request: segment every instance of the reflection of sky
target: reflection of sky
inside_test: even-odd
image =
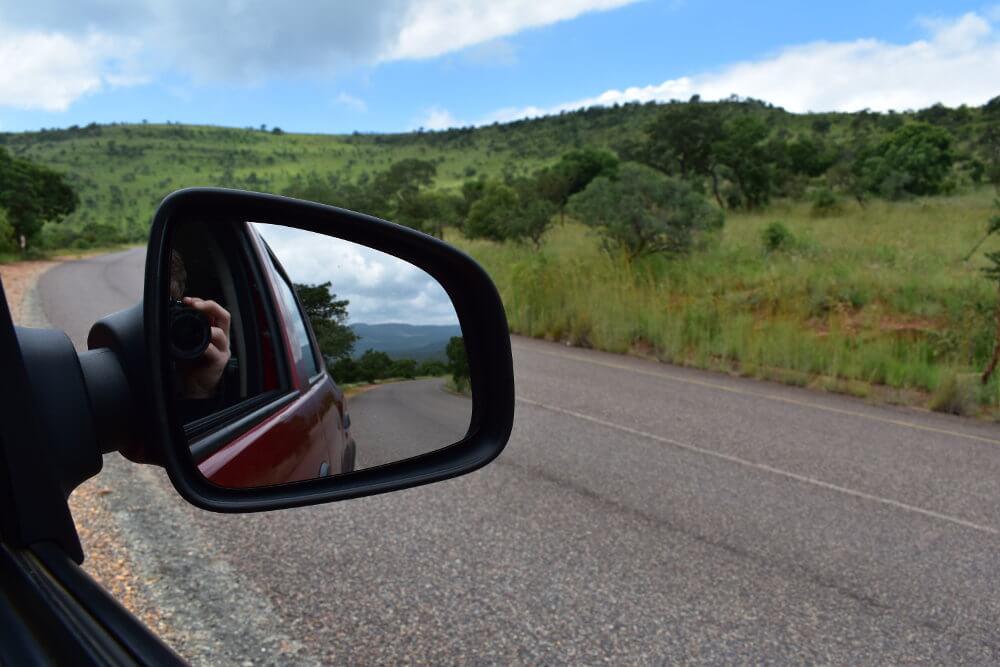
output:
[[[338,299],[349,299],[349,323],[458,324],[457,317],[449,297],[437,281],[422,270],[396,257],[347,241],[307,231],[256,222],[256,227],[268,244],[293,282],[311,284],[330,282]]]

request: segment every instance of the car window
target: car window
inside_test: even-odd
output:
[[[189,385],[190,376],[197,374],[197,361],[175,360],[175,391],[182,423],[188,436],[193,441],[202,438],[239,419],[288,385],[279,364],[281,335],[275,335],[277,319],[273,316],[274,308],[267,289],[262,289],[264,273],[255,270],[249,256],[251,249],[235,228],[217,227],[208,235],[197,224],[177,228],[172,241],[172,271],[175,275],[171,289],[175,304],[171,312],[171,317],[182,317],[186,306],[179,299],[190,298],[215,302],[229,318],[228,343],[230,357],[211,391],[194,394]]]
[[[320,368],[317,362],[317,355],[312,343],[308,328],[300,309],[291,284],[282,271],[278,270],[272,257],[268,256],[267,266],[274,279],[278,297],[281,301],[288,318],[286,327],[288,331],[292,358],[300,378],[311,378],[319,373]]]

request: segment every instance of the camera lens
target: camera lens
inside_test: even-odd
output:
[[[207,318],[197,310],[177,304],[171,305],[168,326],[168,338],[172,355],[175,359],[184,360],[192,360],[201,356],[207,348],[210,341],[210,327]]]

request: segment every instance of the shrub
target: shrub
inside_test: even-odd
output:
[[[10,223],[6,209],[0,207],[0,252],[12,252],[16,251],[18,246],[13,226]]]
[[[616,178],[601,176],[593,180],[586,189],[571,198],[569,204],[571,213],[586,224],[600,229],[605,241],[605,247],[618,247],[631,260],[647,254],[660,253],[677,256],[689,252],[701,235],[721,228],[725,220],[722,211],[711,205],[695,192],[688,183],[678,178],[667,176],[649,167],[636,163],[622,163]]]
[[[963,416],[972,414],[976,411],[977,397],[976,387],[978,378],[976,375],[951,373],[942,381],[932,395],[928,406],[931,410]]]
[[[794,243],[794,237],[791,231],[781,222],[776,221],[768,224],[761,232],[761,239],[766,252],[770,253],[786,249]]]
[[[826,188],[819,188],[812,192],[810,198],[812,202],[811,213],[815,216],[819,217],[836,214],[840,212],[842,208],[840,200],[835,193]]]

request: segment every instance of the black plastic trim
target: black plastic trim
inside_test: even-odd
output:
[[[171,482],[183,497],[199,507],[222,512],[248,512],[307,505],[380,493],[451,478],[478,469],[500,454],[510,436],[514,412],[514,387],[509,334],[503,307],[495,287],[483,269],[467,255],[428,235],[376,218],[338,208],[271,195],[211,188],[182,189],[166,198],[154,217],[147,256],[144,318],[153,401],[154,425]],[[464,336],[472,378],[473,406],[468,435],[458,443],[413,459],[318,480],[250,489],[226,489],[211,484],[198,473],[176,416],[170,413],[164,387],[168,386],[169,361],[159,334],[168,296],[166,282],[161,279],[168,271],[167,241],[172,224],[195,215],[199,220],[226,223],[249,221],[277,224],[333,236],[380,250],[416,265],[441,283],[455,307]]]

